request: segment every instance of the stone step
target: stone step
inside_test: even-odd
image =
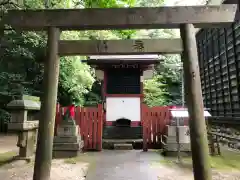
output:
[[[122,144],[114,144],[114,150],[132,150],[133,148],[132,144],[124,144],[120,143]]]
[[[143,139],[103,139],[103,142],[108,143],[123,144],[127,144],[138,143],[142,143],[143,141]]]
[[[103,138],[106,139],[142,139],[142,128],[141,126],[135,127],[123,127],[109,126],[105,126],[103,130]]]
[[[177,137],[175,136],[167,136],[166,142],[167,144],[172,143],[177,143]],[[182,143],[190,143],[190,137],[188,136],[181,136],[183,137],[179,137],[179,142]]]
[[[164,146],[164,150],[169,151],[178,151],[178,144],[176,143],[169,143]],[[190,143],[180,143],[180,151],[191,151],[191,147]]]
[[[142,149],[143,139],[103,139],[103,149],[114,149],[114,144],[129,144],[133,146],[133,149]]]
[[[71,143],[80,142],[81,140],[81,136],[55,136],[54,139],[54,143]]]
[[[83,148],[84,144],[83,141],[79,141],[81,142],[71,143],[55,143],[53,144],[53,148],[54,152],[56,150],[64,150],[69,151],[67,150],[73,151],[77,151]]]

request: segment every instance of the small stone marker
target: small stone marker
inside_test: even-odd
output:
[[[58,128],[57,129],[57,136],[54,137],[53,150],[53,157],[56,158],[67,158],[76,157],[83,147],[83,145],[84,145],[80,135],[80,129],[78,125],[76,124],[74,119],[70,118],[62,120]]]

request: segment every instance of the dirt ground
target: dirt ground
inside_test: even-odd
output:
[[[17,151],[18,149],[16,145],[17,143],[17,135],[6,135],[0,134],[0,153],[3,153],[11,151]]]
[[[61,160],[54,160],[52,164],[51,175],[51,180],[81,180],[85,179],[85,177],[88,165],[87,163],[83,163],[69,164],[63,162],[65,161]],[[33,163],[31,163],[23,165],[23,163],[17,162],[19,163],[14,162],[11,166],[3,167],[0,170],[0,177],[4,177],[4,180],[32,180],[33,174]]]
[[[148,179],[155,180],[193,180],[192,170],[184,168],[184,169],[174,166],[170,166],[162,163],[162,157],[155,151],[144,152],[135,150],[126,151],[122,150],[108,151],[106,150],[101,152],[89,152],[81,154],[80,156],[74,159],[60,160],[53,160],[51,172],[51,180],[84,180],[82,179],[91,180],[144,180]],[[9,180],[32,180],[33,172],[33,162],[28,163],[28,164],[22,161],[18,161],[0,167],[0,179]],[[213,180],[240,180],[240,171],[223,171],[219,172],[213,171]],[[4,140],[0,137],[0,153],[6,152],[7,149],[12,151],[16,145],[15,137],[9,137]]]
[[[65,163],[65,161],[63,160],[53,160],[52,164],[51,175],[51,180],[80,180],[85,179],[86,174],[87,170],[89,164],[87,163],[82,162],[78,162],[75,164]],[[24,161],[14,161],[14,162],[0,166],[0,179],[2,180],[1,176],[2,177],[4,177],[3,180],[32,180],[34,163],[33,162],[27,163]],[[0,134],[0,155],[3,154],[8,154],[12,155],[14,153],[6,153],[9,152],[18,152],[18,149],[16,145],[17,143],[17,135],[4,135]]]

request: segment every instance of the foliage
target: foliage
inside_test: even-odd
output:
[[[0,65],[0,86],[2,87],[0,91],[1,107],[4,107],[8,101],[20,94],[31,94],[39,96],[41,95],[41,86],[43,71],[43,67],[40,62],[44,59],[45,36],[41,33],[27,32],[18,32],[13,30],[3,31],[3,36],[1,36]],[[5,12],[9,9],[16,8],[21,8],[22,4],[17,4],[17,2],[12,0],[4,0],[1,5],[1,9]]]
[[[96,0],[98,1],[91,0],[87,0],[89,1],[85,1],[84,6],[86,8],[110,8],[127,7],[131,7],[135,5],[136,4],[136,0]],[[129,39],[134,35],[136,31],[134,30],[111,30],[113,31],[109,31],[119,37],[121,39]]]
[[[179,56],[175,55],[164,55],[164,61],[159,64],[155,69],[155,73],[153,79],[149,80],[145,80],[144,84],[145,86],[144,90],[145,98],[144,102],[150,106],[173,105],[177,105],[181,104],[181,61]],[[168,29],[150,29],[148,30],[140,30],[135,33],[132,37],[138,39],[149,39],[170,38],[176,38],[178,34],[176,31]],[[163,5],[164,0],[140,0],[136,2],[136,6],[145,7],[153,7]]]
[[[182,98],[181,100],[182,95],[181,90],[182,73],[182,69],[181,60],[179,55],[167,55],[166,54],[165,59],[156,69],[158,75],[161,75],[162,79],[161,77],[160,82],[166,85],[166,90],[168,93],[168,95],[164,97],[166,97],[166,105],[181,105],[182,103]]]
[[[4,124],[8,123],[9,122],[11,117],[9,112],[5,111],[7,110],[0,109],[0,123],[3,122],[4,122]]]
[[[78,105],[83,105],[84,103],[84,94],[86,94],[91,87],[94,81],[93,74],[93,72],[91,72],[90,67],[85,64],[82,64],[79,57],[62,57],[60,63],[60,69],[61,71],[59,79],[59,93],[58,95],[60,104],[65,105],[73,104]]]
[[[102,103],[102,95],[101,97],[102,91],[102,81],[101,83],[98,79],[97,81],[95,81],[90,92],[89,93],[85,95],[85,102],[84,106],[95,106],[100,103]]]
[[[41,63],[39,63],[44,57],[44,48],[45,44],[43,40],[40,36],[35,33],[30,32],[26,33],[20,33],[13,31],[5,33],[5,38],[4,38],[6,45],[1,52],[3,56],[0,60],[0,84],[1,88],[0,93],[2,95],[9,96],[13,96],[18,95],[23,93],[28,94],[40,95],[39,93],[41,85],[42,78],[43,72],[43,67]]]
[[[144,81],[144,91],[145,97],[144,102],[150,106],[174,105],[181,105],[182,101],[181,86],[182,70],[180,57],[176,55],[175,56],[171,55],[166,55],[164,61],[159,64],[155,69],[155,73],[152,79]]]
[[[148,80],[147,79],[144,83],[144,95],[145,93],[144,103],[151,107],[155,106],[164,105],[166,104],[167,95],[168,95],[167,91],[166,86],[165,84],[161,83],[161,81],[163,77],[160,75],[155,75],[152,79]]]
[[[155,73],[153,79],[149,80],[145,80],[144,85],[146,86],[147,90],[144,91],[145,97],[145,103],[152,106],[171,105],[181,105],[182,101],[181,96],[182,98],[181,89],[181,84],[182,78],[181,80],[182,74],[181,76],[182,69],[180,56],[176,55],[163,55],[163,60],[159,65],[155,67]],[[174,32],[172,32],[169,30],[151,30],[145,31],[147,30],[144,30],[137,32],[136,35],[139,38],[171,38],[175,36]]]
[[[86,0],[81,3],[85,6],[83,7],[90,8],[108,8],[112,7],[110,8],[125,7],[130,7],[135,5],[135,0],[118,0],[120,1],[114,0],[106,0],[108,1],[104,0]]]
[[[140,0],[136,2],[136,6],[145,7],[154,7],[163,5],[164,1],[165,0]]]

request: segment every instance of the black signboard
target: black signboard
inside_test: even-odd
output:
[[[119,69],[109,69],[107,72],[107,88],[106,90],[107,94],[139,94],[141,93],[140,82],[140,69],[132,69],[126,68],[123,68]]]

